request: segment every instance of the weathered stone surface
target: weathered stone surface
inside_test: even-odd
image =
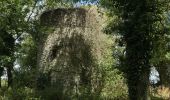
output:
[[[74,8],[69,8],[71,9],[58,9],[50,11],[45,12],[42,14],[40,20],[41,18],[41,24],[47,26],[64,27],[85,27],[86,15],[86,10],[84,9],[76,8],[78,9]]]

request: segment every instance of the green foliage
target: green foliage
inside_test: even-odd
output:
[[[122,76],[124,76],[122,72],[117,68],[118,56],[113,56],[113,53],[116,52],[120,52],[122,51],[115,48],[113,48],[113,45],[117,46],[116,45],[116,43],[114,43],[113,38],[111,35],[106,35],[109,37],[105,40],[105,46],[103,52],[103,57],[100,62],[101,62],[99,66],[100,70],[101,69],[103,77],[103,81],[102,79],[103,84],[101,88],[102,88],[102,90],[100,94],[101,99],[109,99],[113,100],[117,99],[126,100],[127,98],[127,92],[126,79]]]
[[[3,86],[0,90],[0,94],[1,98],[0,99],[9,100],[50,100],[55,99],[61,97],[56,97],[62,95],[61,89],[56,90],[55,88],[47,87],[45,85],[45,89],[36,91],[35,86],[36,88],[37,82],[37,70],[36,66],[37,54],[37,49],[40,39],[45,35],[43,30],[41,30],[39,22],[38,17],[42,11],[60,7],[70,7],[74,5],[72,4],[79,1],[77,0],[72,1],[68,0],[46,0],[46,2],[39,0],[0,0],[0,12],[1,10],[0,19],[0,25],[3,30],[9,34],[1,34],[4,32],[0,30],[0,54],[6,54],[2,51],[5,47],[9,48],[14,47],[14,51],[12,51],[13,56],[0,56],[0,67],[4,67],[5,64],[9,62],[19,65],[19,68],[15,68],[12,66],[10,66],[14,68],[13,73],[13,87],[9,88]],[[81,91],[85,91],[80,97],[79,99],[88,99],[86,98],[102,99],[127,98],[127,88],[125,84],[125,80],[122,76],[122,73],[115,68],[116,61],[112,56],[112,38],[108,38],[109,43],[103,48],[107,50],[103,54],[102,60],[98,62],[99,72],[102,73],[102,78],[101,80],[103,83],[99,93],[94,94],[89,91],[88,87],[85,86],[81,88]],[[3,37],[10,37],[7,35],[11,35],[15,42],[16,43],[11,43],[10,38],[4,43]],[[73,99],[77,98],[77,95],[72,95],[67,98],[73,98]],[[95,0],[90,1],[88,0],[82,0],[89,2],[94,2]],[[45,82],[48,81],[45,77]],[[56,85],[61,86],[60,83]],[[67,97],[62,96],[66,99]],[[44,81],[42,84],[45,84]],[[83,55],[86,56],[88,55]]]
[[[20,66],[22,66],[22,68],[30,69],[30,71],[33,67],[35,70],[36,66],[36,62],[37,56],[36,58],[37,52],[37,44],[36,46],[35,42],[31,36],[31,35],[26,34],[25,33],[24,38],[20,45],[21,46],[18,51],[18,56],[17,54],[18,58],[17,56],[18,59],[17,60]]]
[[[165,12],[167,12],[170,1],[168,0],[114,0],[100,0],[101,4],[105,7],[110,11],[109,15],[114,17],[115,15],[120,19],[117,22],[118,27],[114,28],[114,22],[112,21],[110,27],[111,25],[111,32],[115,31],[115,29],[116,29],[118,33],[122,35],[125,42],[126,49],[125,64],[127,69],[126,70],[127,80],[129,91],[129,99],[132,100],[145,100],[149,99],[148,95],[148,91],[150,67],[152,64],[156,64],[165,54],[165,44],[166,39],[165,37],[168,32],[167,30],[169,30],[165,26]]]
[[[11,88],[8,89],[4,87],[0,89],[0,99],[3,100],[31,100],[29,99],[34,100],[41,100],[40,97],[36,96],[36,92],[32,89],[31,88],[23,87],[11,89]]]

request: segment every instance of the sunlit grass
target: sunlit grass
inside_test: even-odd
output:
[[[160,86],[156,88],[155,87],[154,92],[152,90],[152,99],[155,100],[170,100],[170,88],[168,87],[162,86]]]
[[[1,81],[1,85],[2,87],[6,87],[7,85],[7,80],[3,79]]]

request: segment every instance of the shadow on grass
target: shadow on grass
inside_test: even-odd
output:
[[[169,99],[164,99],[160,97],[151,96],[151,100],[167,100]]]

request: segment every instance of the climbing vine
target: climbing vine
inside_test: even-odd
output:
[[[162,50],[161,45],[164,45],[165,36],[168,32],[164,25],[165,25],[165,14],[168,10],[169,5],[170,1],[168,0],[111,0],[113,1],[107,0],[101,0],[101,4],[105,6],[110,12],[110,16],[117,15],[119,19],[118,24],[119,27],[115,28],[117,29],[119,34],[123,35],[123,39],[125,42],[126,49],[125,66],[127,69],[125,73],[127,74],[127,80],[129,91],[129,99],[132,100],[148,100],[149,98],[149,76],[151,64],[153,64],[153,59],[156,55],[160,55],[161,51],[158,49]],[[157,51],[159,50],[160,52]]]

